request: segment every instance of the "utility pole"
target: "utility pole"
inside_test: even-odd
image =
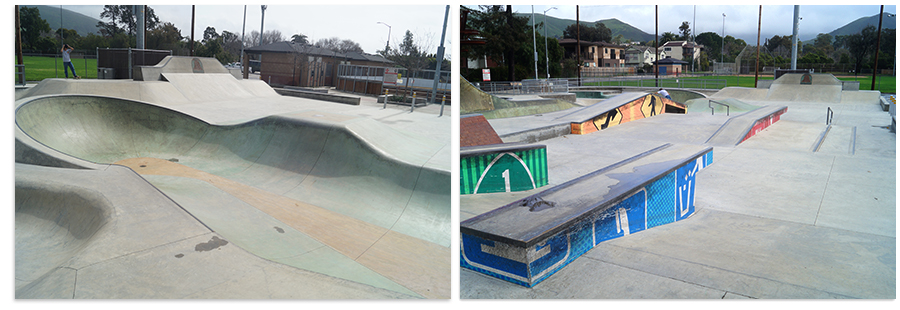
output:
[[[658,24],[658,5],[655,5],[655,52],[656,56],[654,64],[655,78],[655,86],[659,86],[659,48]]]
[[[194,56],[194,44],[195,38],[194,34],[195,22],[195,5],[192,5],[192,11],[191,32],[191,39],[190,52],[190,56]]]
[[[581,86],[581,63],[582,65],[580,42],[580,7],[576,4],[576,40],[577,50],[576,48],[577,54],[577,66],[578,86]]]
[[[248,79],[249,76],[247,68],[249,64],[246,58],[244,51],[245,27],[246,29],[246,12],[248,6],[244,5],[244,12],[242,28],[241,45],[241,68],[243,79]]]
[[[757,52],[756,63],[755,72],[754,87],[757,87],[758,79],[759,68],[760,50],[760,39],[761,23],[762,5],[760,5],[759,8],[759,22],[758,26],[757,47]]]
[[[533,42],[534,62],[535,76],[535,80],[538,80],[538,71],[537,67],[538,63],[538,55],[536,47],[536,31],[535,26],[534,9],[532,4],[531,9],[532,7],[532,12]]]
[[[792,41],[791,64],[791,70],[797,70],[797,57],[798,43],[799,21],[799,12],[800,10],[799,5],[794,5],[793,26]]]
[[[434,103],[436,102],[436,93],[439,83],[441,72],[441,68],[443,60],[444,54],[444,47],[445,37],[450,6],[448,4],[445,10],[444,23],[442,31],[441,42],[439,48],[438,46],[437,62],[435,70],[435,76],[433,85],[431,102]]]
[[[137,49],[145,49],[145,5],[135,5],[133,10],[136,17],[136,45]]]
[[[261,5],[262,16],[261,19],[260,35],[259,40],[259,45],[262,45],[263,42],[264,26],[265,10],[267,9],[267,5]]]
[[[881,5],[881,10],[879,16],[879,22],[877,40],[877,44],[876,42],[874,57],[875,55],[875,61],[873,70],[871,90],[875,90],[875,85],[877,73],[878,57],[879,50],[880,48],[881,32],[883,13],[883,5]]]
[[[555,7],[551,7],[551,8],[544,11],[544,22],[543,26],[545,41],[545,56],[547,80],[548,79],[550,78],[549,67],[549,59],[546,30],[547,26],[546,17],[546,15],[548,11],[554,9],[558,9]]]

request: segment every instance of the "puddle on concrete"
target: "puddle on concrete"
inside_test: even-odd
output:
[[[228,244],[228,241],[221,239],[214,235],[211,240],[207,242],[198,244],[195,247],[195,251],[201,252],[204,251],[210,251],[212,250]]]

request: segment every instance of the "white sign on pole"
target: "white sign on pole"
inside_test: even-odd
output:
[[[482,69],[483,79],[483,81],[490,81],[490,69]]]
[[[385,84],[389,84],[396,85],[398,81],[399,74],[397,68],[386,68],[384,74],[383,83]]]

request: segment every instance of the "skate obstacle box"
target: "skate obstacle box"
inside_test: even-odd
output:
[[[685,219],[694,213],[693,205],[697,171],[712,164],[712,146],[664,144],[619,162],[467,220],[461,223],[461,266],[520,285],[532,287],[602,242],[661,225]]]

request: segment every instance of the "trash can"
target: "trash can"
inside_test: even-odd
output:
[[[99,79],[114,79],[115,77],[115,73],[114,68],[98,68],[97,77]]]

